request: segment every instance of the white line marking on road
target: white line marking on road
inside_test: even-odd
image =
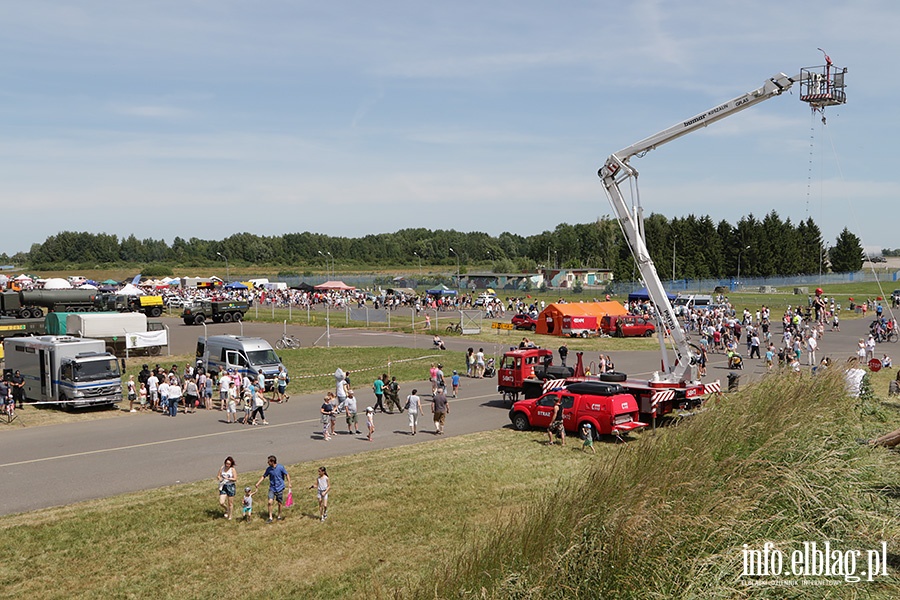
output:
[[[269,429],[320,422],[319,418],[310,419],[251,428],[203,434],[198,435],[117,447],[74,453],[0,464],[0,468],[12,467],[49,461],[127,450],[174,443],[213,437],[263,431]],[[456,402],[489,398],[496,398],[495,394],[485,395],[465,398],[447,399],[451,402]]]

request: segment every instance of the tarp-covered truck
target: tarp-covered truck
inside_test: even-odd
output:
[[[148,322],[146,314],[135,312],[129,313],[70,313],[66,318],[66,334],[75,336],[100,339],[106,343],[105,350],[118,356],[123,356],[127,353],[145,352],[151,355],[159,355],[161,347],[168,345],[167,332],[160,322]]]

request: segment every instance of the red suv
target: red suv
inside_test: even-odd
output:
[[[650,321],[641,316],[631,315],[606,315],[601,320],[601,330],[608,335],[619,337],[651,337],[655,332],[655,325]]]
[[[513,316],[511,321],[513,325],[516,329],[526,329],[532,331],[536,331],[536,320],[526,314],[523,313]]]

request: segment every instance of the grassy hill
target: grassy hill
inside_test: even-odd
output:
[[[858,401],[845,397],[840,372],[815,376],[772,376],[758,385],[710,404],[707,411],[627,444],[599,443],[596,455],[582,453],[576,439],[564,448],[542,444],[545,434],[501,430],[329,460],[333,489],[329,521],[318,523],[313,495],[302,490],[314,480],[316,463],[289,466],[298,500],[285,521],[267,526],[259,517],[246,524],[222,520],[212,480],[9,517],[0,522],[0,596],[46,598],[97,597],[219,598],[223,596],[321,598],[716,598],[755,595],[776,598],[900,597],[900,493],[897,453],[857,443],[900,426],[900,405],[875,398]],[[769,541],[789,559],[804,541],[862,552],[856,573],[866,569],[866,551],[887,543],[888,575],[852,583],[841,577],[742,577],[745,547],[759,550]],[[239,489],[255,481],[263,465],[239,465]],[[256,500],[257,516],[266,497]]]

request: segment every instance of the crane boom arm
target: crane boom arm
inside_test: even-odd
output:
[[[781,73],[766,81],[761,87],[719,105],[623,149],[610,156],[599,172],[611,204],[624,232],[650,297],[660,315],[662,323],[672,336],[677,360],[670,370],[664,351],[663,361],[667,371],[663,376],[672,383],[697,382],[697,356],[692,350],[685,333],[679,322],[652,261],[644,239],[642,217],[638,209],[631,211],[626,203],[619,185],[630,177],[637,178],[638,172],[628,164],[633,156],[640,156],[661,145],[771,98],[780,95],[794,84],[801,76],[790,77]]]

